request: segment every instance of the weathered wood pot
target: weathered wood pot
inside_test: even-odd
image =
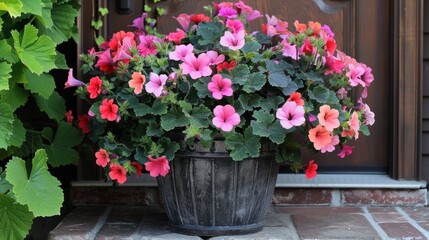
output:
[[[227,152],[223,141],[215,141],[214,147],[210,150],[197,146],[187,147],[176,154],[176,158],[170,164],[171,169],[166,177],[157,177],[162,200],[172,228],[177,232],[190,235],[205,236],[211,236],[245,234],[256,232],[263,228],[263,221],[271,203],[278,172],[278,165],[275,161],[275,157],[273,151],[263,151],[260,157],[241,161],[233,161]]]

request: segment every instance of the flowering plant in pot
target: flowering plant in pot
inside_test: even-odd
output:
[[[219,137],[223,139],[229,156],[235,161],[260,157],[262,146],[271,145],[276,162],[289,164],[294,171],[305,170],[308,179],[316,175],[317,164],[312,159],[307,166],[303,166],[300,155],[300,145],[294,138],[300,134],[309,148],[321,153],[339,151],[340,158],[350,154],[352,149],[346,142],[359,139],[359,134],[369,135],[368,126],[374,124],[374,114],[364,102],[369,87],[374,78],[369,67],[337,49],[334,34],[328,26],[316,22],[300,23],[296,20],[292,26],[273,16],[266,16],[266,22],[260,30],[253,31],[247,28],[247,22],[264,16],[258,11],[240,1],[236,3],[224,2],[205,7],[207,14],[182,14],[176,17],[181,28],[164,35],[145,27],[145,14],[133,22],[134,32],[121,31],[114,34],[111,39],[98,46],[98,51],[92,50],[82,56],[85,73],[91,73],[89,83],[84,83],[70,76],[67,83],[71,85],[81,85],[76,92],[90,103],[89,116],[82,116],[81,126],[87,130],[89,138],[99,144],[95,162],[105,169],[107,177],[121,184],[125,182],[128,175],[141,174],[143,166],[153,176],[166,176],[169,172],[169,161],[173,160],[180,148],[177,137],[181,135],[187,144],[197,144],[210,149]],[[362,93],[355,103],[350,96],[352,91]]]

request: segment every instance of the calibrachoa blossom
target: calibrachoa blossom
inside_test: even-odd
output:
[[[342,158],[352,153],[351,142],[367,136],[371,125],[375,122],[374,113],[364,101],[374,97],[368,89],[375,79],[371,68],[339,50],[331,28],[315,21],[289,23],[275,16],[261,13],[241,0],[234,2],[218,2],[204,8],[206,12],[182,14],[173,18],[172,26],[181,28],[165,34],[157,32],[155,22],[143,14],[130,25],[135,31],[120,31],[81,57],[84,73],[92,79],[84,83],[74,78],[70,69],[65,87],[75,86],[77,95],[88,103],[88,116],[79,116],[79,126],[91,141],[98,143],[98,163],[103,165],[109,178],[123,183],[129,175],[140,175],[144,165],[151,176],[165,176],[169,171],[168,160],[177,161],[176,154],[184,149],[177,136],[183,136],[183,143],[209,149],[220,139],[224,139],[227,152],[234,161],[259,156],[266,146],[273,146],[277,160],[291,166],[292,170],[304,172],[308,179],[316,176],[317,154],[305,168],[302,163],[308,161],[301,152],[301,148],[308,147],[312,152],[323,153],[332,152]],[[263,23],[250,27],[248,22],[263,16]],[[103,158],[101,149],[108,149],[110,161]]]
[[[157,158],[154,158],[150,155],[148,155],[149,162],[146,162],[145,165],[145,169],[150,172],[150,176],[155,177],[159,176],[157,175],[165,176],[169,172],[170,168],[168,161],[165,155]]]
[[[73,122],[73,118],[72,111],[70,110],[66,112],[65,116],[66,120],[68,123],[72,123]]]
[[[223,131],[228,132],[232,130],[234,126],[238,125],[240,123],[240,119],[239,115],[235,111],[234,107],[228,104],[228,105],[223,106],[219,105],[214,108],[213,112],[215,117],[214,117],[212,121],[213,125],[219,128]]]
[[[96,160],[96,164],[102,167],[106,167],[107,165],[110,161],[109,155],[106,150],[102,149],[98,149],[100,150],[95,153]]]

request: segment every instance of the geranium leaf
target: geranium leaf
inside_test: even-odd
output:
[[[22,8],[22,12],[25,13],[29,13],[40,16],[42,15],[42,1],[40,0],[19,0],[21,1],[23,5]]]
[[[47,36],[43,35],[38,38],[38,31],[35,27],[30,24],[26,24],[24,28],[23,32],[20,33],[15,30],[12,31],[12,35],[14,42],[14,46],[17,53],[22,62],[33,72],[37,74],[41,74],[43,72],[47,72],[55,67],[55,55],[56,55],[54,42]]]
[[[261,110],[254,112],[253,117],[256,119],[251,121],[251,125],[253,128],[253,133],[258,136],[263,137],[268,137],[271,141],[275,143],[280,144],[283,142],[286,135],[289,131],[283,128],[279,122],[275,120],[274,115],[273,115],[268,112]]]
[[[160,100],[161,99],[156,99],[153,104],[152,107],[152,114],[156,115],[160,115],[168,113],[167,112],[167,105]]]
[[[66,62],[65,55],[61,53],[57,52],[56,51],[55,64],[57,69],[61,69],[68,70],[69,68]]]
[[[42,12],[41,16],[36,16],[36,19],[41,23],[47,28],[51,28],[53,25],[52,17],[51,16],[51,12],[53,5],[52,0],[42,0],[43,5],[42,8]]]
[[[168,113],[161,116],[161,126],[165,131],[169,131],[177,127],[181,127],[186,126],[189,122],[188,118],[187,118],[183,112],[178,110],[174,108],[175,109],[171,109]]]
[[[79,157],[78,152],[72,148],[76,146],[82,141],[83,136],[80,130],[76,129],[70,123],[61,122],[58,126],[57,133],[56,131],[55,137],[51,145],[45,147],[49,157],[49,164],[55,167],[63,165],[72,164],[77,164]]]
[[[0,110],[1,108],[0,115],[0,149],[6,149],[9,145],[9,141],[13,133],[13,123],[15,119],[13,115],[13,111],[11,107],[8,104],[4,103],[0,103]]]
[[[250,72],[250,70],[248,66],[243,64],[238,66],[237,66],[231,71],[225,71],[228,73],[223,73],[222,76],[227,78],[231,79],[232,83],[242,85],[246,83],[248,79]]]
[[[249,41],[251,42],[246,42],[246,43],[241,50],[245,55],[249,53],[256,52],[258,52],[261,48],[262,45],[256,41]]]
[[[251,127],[249,127],[245,130],[244,135],[239,133],[235,132],[227,134],[225,142],[227,147],[230,151],[230,155],[234,161],[239,161],[251,157],[259,157],[259,151],[261,146],[259,137],[254,135]]]
[[[266,60],[267,69],[269,72],[268,82],[273,86],[276,87],[286,88],[287,87],[291,84],[293,84],[293,82],[290,76],[285,74],[284,70],[286,67],[285,63],[282,61],[278,62],[280,63],[275,63],[275,62],[271,60]]]
[[[0,98],[1,102],[9,104],[13,111],[22,106],[26,103],[28,99],[29,93],[25,90],[19,85],[15,84],[14,84],[9,88],[11,89],[7,90],[0,91]]]
[[[208,84],[211,80],[210,78],[206,77],[205,77],[197,80],[193,85],[194,87],[197,91],[198,97],[203,98],[208,97],[206,96],[211,96],[211,92],[208,89]]]
[[[23,143],[25,140],[26,130],[23,125],[23,124],[20,119],[18,119],[15,115],[15,118],[13,124],[13,129],[11,138],[9,140],[9,145],[15,146],[16,147],[20,147]]]
[[[0,166],[0,194],[9,194],[12,189],[12,185],[6,180],[6,173]]]
[[[147,128],[146,133],[147,136],[153,136],[160,137],[162,136],[164,132],[163,129],[160,128],[159,124],[155,122],[151,122]],[[168,114],[167,112],[167,114],[162,116],[161,119],[161,126],[162,124],[162,117],[167,116]],[[167,129],[166,131],[168,131]]]
[[[4,11],[8,12],[11,17],[18,17],[21,15],[22,9],[23,6],[21,2],[16,0],[4,0],[0,2],[0,10],[4,10]]]
[[[180,148],[180,147],[179,143],[175,142],[170,142],[172,141],[168,138],[161,138],[158,142],[164,149],[164,153],[163,153],[169,161],[173,160],[175,154]]]
[[[329,90],[325,87],[320,85],[317,86],[312,89],[314,90],[309,90],[308,92],[308,96],[312,99],[317,101],[320,103],[325,103],[329,102],[331,94],[331,91]]]
[[[218,22],[203,22],[199,24],[197,30],[197,34],[202,38],[197,42],[202,45],[213,44],[219,41],[220,38],[222,33],[221,28],[222,30],[222,23]]]
[[[134,112],[137,117],[141,117],[150,113],[151,111],[150,105],[149,107],[148,105],[139,103],[140,104],[137,104],[134,108]]]
[[[41,216],[51,216],[60,214],[60,209],[64,200],[64,196],[61,188],[59,186],[62,184],[57,179],[49,173],[47,163],[47,155],[44,149],[40,149],[35,152],[35,155],[32,161],[32,169],[29,175],[27,172],[25,161],[17,157],[13,157],[6,166],[6,180],[10,182],[13,186],[12,190],[15,194],[18,203],[28,205],[29,209],[36,217]]]
[[[361,126],[360,124],[359,131],[360,131],[366,136],[370,136],[370,133],[367,125],[362,124]]]
[[[63,98],[56,92],[53,92],[48,99],[44,99],[44,98],[37,95],[34,95],[36,102],[39,107],[39,109],[47,114],[49,118],[55,120],[59,121],[63,119],[65,116],[66,111],[65,102]]]
[[[248,81],[243,84],[243,90],[248,93],[252,93],[260,90],[265,85],[266,81],[266,79],[262,73],[259,72],[250,74]]]
[[[207,127],[208,127],[210,123],[210,119],[208,117],[210,116],[211,112],[208,108],[202,105],[198,105],[200,106],[193,108],[190,114],[190,122],[194,125],[202,128]]]
[[[248,111],[252,111],[253,110],[253,106],[259,106],[259,105],[261,98],[259,95],[253,95],[245,94],[241,94],[238,99],[242,106],[242,108]]]
[[[6,62],[0,62],[0,90],[8,90],[9,88],[9,80],[11,77],[10,73],[12,72],[11,64],[9,64]]]
[[[68,40],[71,36],[76,16],[77,18],[78,11],[69,4],[54,4],[51,12],[51,16],[53,23],[53,27],[47,28],[42,24],[38,25],[40,31],[48,36],[57,44],[61,43]]]
[[[24,87],[31,92],[39,95],[45,99],[48,99],[55,89],[55,82],[53,77],[49,74],[44,74],[38,75],[26,69],[26,73],[25,76],[27,80],[27,82],[28,83],[24,84]]]
[[[279,96],[273,96],[265,98],[264,98],[259,101],[256,105],[256,106],[260,107],[264,110],[269,112],[274,109],[275,110],[277,110],[281,104],[285,102],[285,100],[283,97]]]
[[[0,239],[24,239],[28,233],[32,225],[33,219],[34,218],[33,214],[29,211],[27,206],[16,203],[14,199],[7,195],[0,194],[0,227],[3,231],[0,231]]]

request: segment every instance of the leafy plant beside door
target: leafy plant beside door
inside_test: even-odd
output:
[[[49,168],[62,166],[68,164],[76,164],[78,160],[78,153],[73,148],[81,142],[83,136],[80,130],[72,125],[70,115],[67,122],[65,100],[56,90],[56,83],[64,84],[61,79],[55,79],[51,72],[55,69],[68,69],[64,55],[57,50],[58,45],[77,35],[75,21],[80,5],[78,0],[0,0],[0,160],[0,195],[0,239],[22,239],[27,235],[35,217],[45,217],[59,214],[64,200],[64,196],[59,180],[49,172]]]

